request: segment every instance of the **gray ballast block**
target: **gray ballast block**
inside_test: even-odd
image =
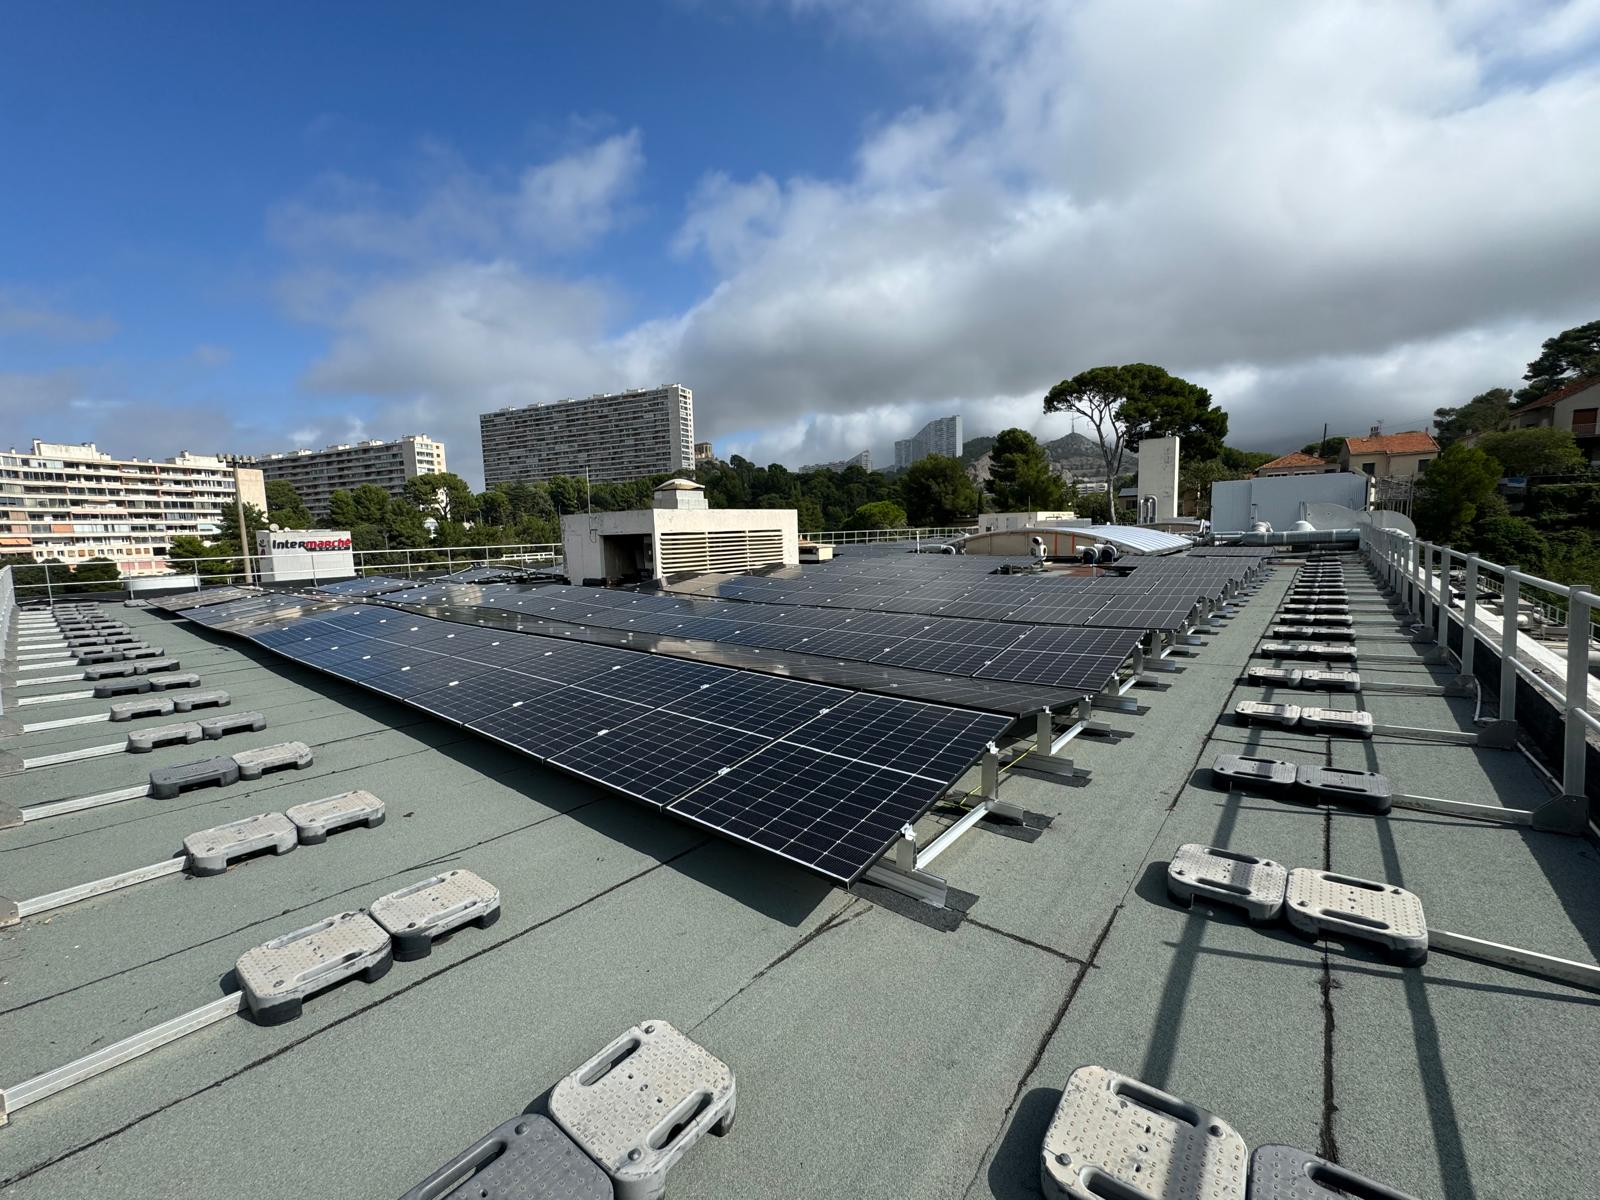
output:
[[[129,660],[153,658],[162,656],[166,653],[161,647],[143,646],[142,647],[130,648],[123,651],[124,658]]]
[[[1100,1066],[1084,1066],[1072,1072],[1044,1138],[1041,1159],[1041,1191],[1051,1200],[1246,1200],[1249,1152],[1241,1136],[1219,1118],[1176,1097]]]
[[[428,956],[436,938],[465,924],[475,923],[481,928],[488,928],[498,919],[500,912],[499,890],[469,870],[457,869],[424,880],[381,897],[369,907],[369,914],[393,937],[395,958],[399,961],[411,961]]]
[[[236,976],[253,1017],[261,1024],[276,1024],[298,1017],[306,997],[359,974],[368,983],[381,979],[393,963],[389,935],[363,912],[345,912],[272,940],[245,953],[236,963]]]
[[[1260,647],[1260,652],[1264,657],[1327,661],[1356,661],[1358,656],[1355,646],[1324,643],[1286,642],[1264,641]]]
[[[118,662],[124,661],[125,656],[122,651],[106,650],[97,650],[78,655],[76,661],[78,665],[87,666]]]
[[[1309,625],[1275,625],[1269,631],[1269,636],[1276,638],[1319,638],[1330,641],[1354,641],[1353,630],[1341,628],[1325,628]]]
[[[1248,667],[1246,673],[1246,682],[1260,686],[1273,687],[1296,687],[1300,685],[1301,673],[1298,669],[1259,667]]]
[[[330,833],[354,824],[363,824],[368,828],[376,828],[386,819],[384,802],[368,791],[358,789],[288,808],[285,814],[297,827],[300,843],[309,845],[325,842]]]
[[[145,667],[151,672],[163,672],[159,674],[151,674],[150,680],[153,690],[164,691],[197,686],[201,681],[201,677],[197,673],[169,671],[180,666],[178,660],[154,660],[149,663],[136,664],[136,668],[142,672]]]
[[[269,848],[279,855],[292,851],[298,843],[297,831],[292,822],[282,813],[263,813],[194,833],[185,838],[183,844],[189,872],[200,877],[224,873],[231,862],[252,853]]]
[[[1190,842],[1180,847],[1169,864],[1167,876],[1168,892],[1174,899],[1187,906],[1197,897],[1243,909],[1253,923],[1265,923],[1277,918],[1283,907],[1289,869],[1275,862],[1225,849]]]
[[[228,691],[217,689],[191,691],[175,696],[170,702],[174,704],[177,712],[185,713],[201,708],[229,706],[231,700]]]
[[[149,778],[150,796],[159,799],[170,799],[185,791],[206,786],[228,786],[240,780],[240,770],[233,757],[217,756],[184,764],[152,770]]]
[[[146,753],[163,746],[177,744],[191,744],[201,740],[202,732],[197,722],[182,722],[131,732],[127,735],[126,751],[133,753]]]
[[[93,698],[104,699],[121,695],[142,694],[152,690],[150,680],[143,678],[131,677],[97,682],[93,689]]]
[[[86,680],[94,681],[103,679],[132,676],[135,672],[132,664],[113,664],[88,667],[83,673]]]
[[[1342,670],[1305,669],[1300,672],[1302,681],[1301,686],[1313,690],[1348,692],[1355,692],[1361,690],[1361,678],[1358,672]]]
[[[1373,735],[1374,723],[1371,713],[1363,711],[1346,711],[1315,707],[1305,707],[1301,709],[1299,727],[1310,731],[1369,738]]]
[[[1301,712],[1299,706],[1288,704],[1279,704],[1254,701],[1240,701],[1235,706],[1235,715],[1249,724],[1266,724],[1284,727],[1293,727],[1298,723]]]
[[[1225,788],[1235,783],[1268,788],[1286,788],[1294,785],[1297,777],[1295,764],[1278,760],[1244,755],[1226,754],[1220,756],[1213,762],[1212,773]]]
[[[1316,869],[1297,868],[1290,871],[1284,913],[1293,929],[1312,940],[1328,934],[1378,943],[1396,962],[1410,966],[1421,965],[1427,959],[1428,939],[1426,923],[1420,899],[1405,889],[1381,882],[1340,875]]]
[[[219,739],[230,734],[247,731],[256,732],[266,729],[266,718],[262,713],[253,711],[241,711],[201,719],[198,724],[204,737],[210,740]]]
[[[1253,1152],[1249,1174],[1249,1200],[1349,1200],[1352,1196],[1364,1200],[1415,1200],[1411,1196],[1297,1148],[1278,1145],[1263,1145]]]
[[[707,1133],[726,1134],[734,1124],[737,1087],[732,1069],[665,1021],[651,1019],[628,1030],[555,1086],[548,1101],[553,1120],[611,1177],[618,1200],[655,1200],[665,1194],[667,1170]]]
[[[116,703],[110,706],[109,715],[110,722],[118,723],[144,717],[170,715],[174,710],[174,705],[171,699],[163,697],[149,697]]]
[[[232,756],[243,780],[259,779],[263,774],[287,768],[300,769],[311,765],[313,758],[312,751],[304,742],[290,741],[269,746],[239,751]]]
[[[151,602],[143,599],[134,598],[123,601],[123,607],[128,608],[147,608],[151,607]]]
[[[485,1196],[498,1200],[610,1200],[614,1193],[608,1177],[548,1118],[538,1115],[522,1115],[502,1125],[460,1153],[402,1196],[400,1200],[478,1200]]]
[[[1391,811],[1393,800],[1392,782],[1382,774],[1314,766],[1301,766],[1296,769],[1296,787],[1317,801],[1348,804],[1381,814]]]

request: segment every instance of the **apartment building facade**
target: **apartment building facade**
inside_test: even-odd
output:
[[[955,458],[960,458],[963,449],[962,420],[959,414],[931,420],[911,438],[896,440],[895,445],[895,465],[897,469],[903,469],[922,459],[934,454]]]
[[[99,556],[113,560],[125,575],[156,574],[167,570],[165,551],[172,537],[186,534],[210,539],[227,529],[236,511],[235,495],[265,511],[264,478],[258,469],[234,466],[220,457],[182,453],[166,460],[116,459],[93,444],[59,444],[34,441],[30,452],[0,451],[0,555],[23,555],[36,561],[75,565]]]
[[[324,518],[328,513],[331,495],[335,490],[349,491],[366,483],[381,487],[392,496],[400,496],[408,478],[447,471],[444,444],[425,435],[408,435],[392,441],[371,440],[350,444],[334,444],[320,450],[305,449],[237,459],[261,470],[265,480],[290,482],[309,511]]]
[[[695,461],[692,390],[675,383],[652,389],[640,389],[484,413],[479,416],[486,487],[517,481],[542,481],[557,476],[585,476],[594,482],[631,480],[658,473],[693,471]]]

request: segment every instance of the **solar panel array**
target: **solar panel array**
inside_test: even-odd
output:
[[[809,606],[724,603],[664,594],[561,585],[537,588],[481,588],[470,598],[446,584],[386,595],[385,602],[489,608],[573,625],[714,642],[981,679],[1029,683],[1088,697],[1108,687],[1138,648],[1139,633],[1120,629],[1061,629],[992,621]]]
[[[543,762],[848,884],[859,878],[898,836],[902,825],[919,817],[1011,723],[1011,717],[830,687],[613,647],[475,627],[376,605],[266,594],[186,611],[191,620],[240,633],[283,656],[430,712]]]
[[[229,585],[182,592],[150,600],[151,606],[168,611],[179,611],[221,603],[233,600],[262,594],[259,589],[238,587]]]
[[[1257,573],[1263,564],[1248,558],[1143,557],[1120,560],[1117,574],[1080,575],[1057,571],[993,575],[994,560],[980,556],[904,556],[840,560],[801,568],[787,567],[756,575],[696,578],[673,584],[673,591],[727,599],[920,613],[1022,623],[1082,625],[1087,627],[1174,631],[1193,621],[1198,606],[1213,603]]]

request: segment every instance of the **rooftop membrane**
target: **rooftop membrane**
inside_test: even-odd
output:
[[[1276,1142],[1314,1152],[1418,1197],[1584,1196],[1593,1189],[1588,1113],[1600,1106],[1596,993],[1438,952],[1411,968],[1360,942],[1311,942],[1221,906],[1182,907],[1167,891],[1167,864],[1190,843],[1401,886],[1421,899],[1430,925],[1591,963],[1600,951],[1600,884],[1588,839],[1398,808],[1384,815],[1219,784],[1209,767],[1223,753],[1386,774],[1399,790],[1518,810],[1537,808],[1554,790],[1523,752],[1383,732],[1401,725],[1471,735],[1490,712],[1473,696],[1305,690],[1242,683],[1298,573],[1284,562],[1229,616],[1188,626],[1166,670],[1120,695],[1061,749],[1078,771],[1069,777],[1008,755],[997,794],[1027,814],[1023,825],[981,820],[936,860],[950,891],[942,910],[868,881],[850,887],[605,788],[232,632],[159,610],[107,606],[106,615],[231,699],[227,708],[99,723],[115,699],[34,700],[91,689],[12,631],[6,649],[1,749],[34,766],[0,778],[0,796],[25,814],[67,799],[143,789],[151,771],[296,741],[310,762],[161,799],[145,794],[0,830],[0,894],[27,899],[171,859],[195,832],[359,790],[383,802],[382,824],[355,823],[286,854],[267,849],[208,876],[176,871],[0,928],[0,1086],[8,1087],[227,995],[245,952],[443,872],[466,869],[498,890],[502,914],[491,927],[463,926],[369,983],[357,977],[307,999],[299,1017],[272,1026],[238,1014],[16,1113],[0,1133],[0,1196],[20,1198],[297,1194],[396,1197],[518,1111],[547,1112],[550,1089],[620,1032],[650,1017],[666,1020],[738,1073],[740,1119],[728,1137],[687,1154],[669,1176],[672,1196],[1037,1196],[1045,1134],[1075,1068],[1097,1064],[1220,1115],[1253,1148]],[[1359,559],[1342,555],[1363,684],[1447,685],[1456,672],[1407,639]],[[1242,700],[1372,713],[1371,739],[1237,721]],[[127,754],[126,734],[236,711],[261,713],[266,728]],[[963,816],[947,798],[914,821],[923,847]],[[576,620],[523,631],[615,646],[617,637]],[[488,612],[438,596],[434,618],[476,625]],[[949,789],[966,802],[983,787],[976,762]],[[695,656],[705,644],[671,636],[649,648]],[[1005,746],[1032,746],[1026,716]]]

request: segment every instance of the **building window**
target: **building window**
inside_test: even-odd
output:
[[[1592,408],[1574,409],[1572,416],[1572,432],[1575,437],[1592,437],[1596,435],[1597,429],[1597,417],[1600,417],[1600,408]]]
[[[1362,464],[1361,470],[1368,476],[1371,477],[1375,476],[1375,462],[1367,462]]]
[[[1431,460],[1427,459],[1419,459],[1417,465],[1417,470],[1418,474],[1425,474],[1428,465]]]

